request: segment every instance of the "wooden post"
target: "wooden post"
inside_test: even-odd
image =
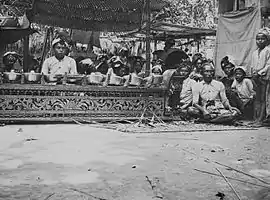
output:
[[[50,34],[50,30],[51,29],[47,28],[45,38],[44,36],[43,47],[42,52],[41,63],[40,64],[42,65],[46,57],[47,51],[47,46]]]
[[[151,29],[151,15],[150,0],[146,0],[146,14],[147,18],[146,16],[147,21],[145,22],[147,22],[146,27],[146,75],[149,75],[150,71],[150,66],[151,58],[150,54],[151,48],[150,42],[151,43],[150,33]]]
[[[5,52],[6,45],[2,45],[1,43],[0,48],[0,57],[2,58]],[[4,69],[3,59],[0,59],[0,73],[5,70]]]
[[[201,40],[197,39],[197,50],[199,54],[200,48],[200,41]]]
[[[49,41],[47,43],[47,47],[49,50],[49,51],[46,56],[45,58],[48,57],[54,56],[52,55],[54,54],[52,48],[52,44],[54,37],[54,27],[50,27],[49,30],[50,30],[49,33],[49,39],[48,37]]]
[[[27,37],[24,37],[23,42],[23,70],[24,72],[28,72],[28,64],[29,48],[29,36],[25,36]]]
[[[234,10],[235,12],[238,8],[238,0],[234,0],[233,12]]]

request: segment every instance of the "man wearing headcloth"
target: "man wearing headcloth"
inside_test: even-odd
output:
[[[231,106],[226,96],[224,83],[214,80],[215,72],[214,66],[210,63],[203,63],[202,69],[203,81],[197,83],[196,88],[193,92],[193,98],[192,102],[194,107],[189,107],[189,113],[195,116],[200,117],[206,122],[215,123],[230,123],[234,121],[241,112],[236,108]]]
[[[21,72],[23,69],[19,54],[15,52],[6,52],[3,56],[3,61],[4,67],[3,71],[8,72],[12,71],[13,69],[16,72]]]
[[[57,75],[59,74],[64,75],[65,73],[75,75],[73,74],[77,74],[77,71],[76,62],[74,59],[67,56],[66,55],[66,49],[68,48],[68,44],[63,40],[59,38],[58,38],[54,40],[53,39],[52,45],[54,56],[51,57],[46,59],[43,64],[42,69],[42,73],[47,74]]]
[[[226,56],[222,58],[221,63],[221,67],[225,75],[225,76],[220,79],[220,81],[224,84],[227,98],[228,98],[230,104],[234,107],[241,107],[241,100],[236,93],[232,89],[232,84],[235,78],[234,76],[234,72],[236,65],[236,61],[234,57],[230,55],[226,55]]]
[[[222,77],[220,81],[223,83],[226,89],[229,88],[231,88],[231,86],[234,80],[234,71],[236,64],[234,57],[233,57],[230,55],[226,55],[226,56],[222,58],[221,63],[221,67],[225,75],[226,76]]]
[[[192,100],[192,92],[196,84],[196,81],[190,78],[189,76],[192,70],[191,63],[187,61],[185,61],[179,65],[180,67],[179,71],[179,75],[183,77],[184,79],[182,84],[182,88],[180,94],[180,105],[182,110],[184,110],[191,106]]]
[[[257,49],[253,52],[250,64],[250,72],[254,81],[256,85],[256,93],[254,113],[254,119],[256,119],[256,122],[259,123],[263,122],[266,119],[267,115],[269,119],[270,113],[270,101],[269,97],[270,93],[270,83],[269,85],[270,77],[270,50],[269,46],[270,36],[270,32],[268,28],[263,28],[257,33],[256,38]]]

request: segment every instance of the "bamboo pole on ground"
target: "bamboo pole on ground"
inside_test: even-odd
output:
[[[229,186],[233,192],[236,196],[238,200],[241,200],[241,198],[234,187],[232,185],[221,171],[221,170],[216,167],[215,169],[218,171],[225,181]]]
[[[236,178],[230,177],[231,176],[226,176],[227,179],[230,179],[236,181],[241,182],[245,184],[248,184],[259,187],[263,187],[269,189],[270,189],[270,187],[266,185],[259,184],[244,180]],[[214,176],[223,177],[219,174],[218,174],[202,170],[198,169],[195,168],[194,170],[199,172],[201,173],[208,174]]]

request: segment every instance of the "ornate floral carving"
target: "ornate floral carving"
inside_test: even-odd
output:
[[[0,88],[0,120],[22,120],[26,119],[41,120],[64,120],[70,118],[92,118],[103,119],[126,118],[134,118],[140,116],[146,107],[154,111],[159,116],[163,116],[164,111],[165,93],[162,89],[158,90],[148,89],[133,89],[129,90],[125,88],[114,88],[82,87],[74,87],[68,86],[70,88],[46,86],[34,86],[26,88],[19,85],[16,87],[13,85],[9,87],[6,85]],[[145,114],[151,116],[151,111]]]

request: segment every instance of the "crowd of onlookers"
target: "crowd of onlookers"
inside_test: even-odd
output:
[[[197,53],[190,58],[184,51],[174,48],[175,41],[172,39],[168,39],[163,50],[159,50],[153,53],[150,71],[146,69],[146,60],[139,56],[129,56],[129,49],[123,48],[115,55],[102,54],[97,55],[95,60],[89,57],[78,57],[74,59],[69,56],[68,44],[60,38],[56,38],[52,44],[54,55],[46,59],[41,66],[36,72],[50,75],[67,74],[75,75],[80,74],[88,75],[91,83],[106,86],[110,85],[132,87],[160,87],[167,88],[168,93],[165,107],[168,112],[175,114],[186,120],[194,118],[199,118],[204,121],[216,123],[221,123],[232,122],[240,118],[250,120],[255,119],[256,124],[264,123],[268,124],[270,113],[270,81],[270,50],[269,46],[270,37],[270,33],[267,28],[263,28],[258,33],[256,37],[257,49],[253,54],[249,64],[245,66],[239,66],[234,58],[226,54],[220,62],[221,67],[224,72],[225,76],[221,78],[215,77],[215,67],[213,63],[205,58],[202,54]],[[5,65],[4,71],[13,71],[17,54],[9,52],[3,56],[3,62]]]
[[[229,55],[225,55],[220,62],[221,67],[225,75],[224,77],[218,78],[215,75],[215,69],[213,63],[209,62],[200,54],[195,54],[191,62],[184,62],[178,65],[171,79],[171,92],[169,100],[167,104],[169,109],[177,113],[185,119],[194,118],[200,118],[206,121],[219,123],[232,122],[238,119],[244,119],[253,120],[253,125],[268,125],[270,121],[270,50],[269,46],[270,36],[269,28],[263,28],[258,33],[256,37],[257,49],[252,55],[249,63],[245,66],[240,66],[236,64],[236,59]]]
[[[167,108],[180,116],[184,119],[200,118],[202,121],[217,123],[229,123],[234,121],[240,117],[248,119],[252,119],[252,104],[255,94],[252,81],[246,77],[246,69],[242,66],[236,66],[228,60],[229,56],[224,57],[221,63],[225,65],[223,68],[227,76],[221,79],[217,79],[215,75],[215,68],[213,64],[205,59],[200,53],[193,56],[193,62],[185,61],[179,64],[178,64],[171,77],[170,84],[170,92],[167,104]],[[230,68],[229,73],[227,73],[227,68]],[[230,84],[228,80],[228,79],[230,79]]]

